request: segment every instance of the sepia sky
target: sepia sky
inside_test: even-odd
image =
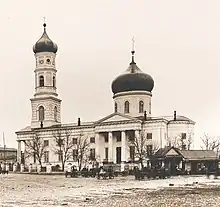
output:
[[[32,47],[42,34],[43,30],[43,17],[46,16],[47,30],[50,38],[58,44],[57,63],[58,72],[57,77],[59,97],[63,100],[62,105],[62,121],[66,123],[71,122],[76,122],[79,116],[84,121],[97,120],[113,112],[113,105],[111,87],[112,80],[126,69],[131,59],[130,51],[132,43],[131,38],[135,36],[136,63],[141,69],[152,76],[155,82],[152,100],[152,116],[172,115],[175,109],[178,115],[184,115],[196,121],[196,136],[195,145],[200,148],[200,136],[205,132],[216,136],[220,135],[220,127],[219,123],[220,109],[220,0],[214,0],[210,1],[206,0],[124,0],[67,0],[63,1],[55,0],[8,0],[1,2],[0,13],[0,20],[1,30],[0,34],[1,44],[0,58],[1,62],[0,69],[1,73],[0,90],[1,97],[0,108],[0,133],[5,132],[6,143],[8,147],[17,147],[15,131],[30,125],[31,115],[30,99],[34,93],[34,78],[35,60]],[[2,145],[2,139],[0,135],[0,145]]]

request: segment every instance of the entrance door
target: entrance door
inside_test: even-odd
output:
[[[121,147],[116,147],[116,163],[119,164],[121,163]]]

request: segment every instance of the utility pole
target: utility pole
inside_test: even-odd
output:
[[[4,162],[6,165],[6,149],[5,140],[4,131],[3,133],[3,138],[4,152]]]

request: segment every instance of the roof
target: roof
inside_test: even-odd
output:
[[[173,116],[165,116],[159,117],[157,118],[162,118],[167,120],[168,122],[177,121],[188,121],[194,123],[196,123],[187,117],[179,115],[178,116],[177,114],[176,119],[175,121]]]
[[[181,155],[178,149],[172,146],[166,146],[168,147],[160,148],[155,154],[155,156],[158,157],[162,157],[166,156],[166,155],[171,149],[175,150],[177,154]]]
[[[180,150],[180,152],[183,156],[185,159],[192,160],[214,160],[218,158],[218,157],[217,153],[211,150]]]
[[[146,122],[147,121],[162,120],[161,121],[163,120],[167,122],[168,124],[171,123],[176,122],[174,123],[178,122],[177,123],[180,121],[188,122],[189,123],[194,124],[196,123],[192,120],[184,116],[182,116],[178,115],[176,118],[176,120],[174,120],[173,116],[167,116],[151,117],[147,117],[147,118]],[[144,120],[144,116],[140,116],[135,118],[138,118],[136,119]]]
[[[141,120],[142,121],[144,120],[144,116],[135,117],[129,116],[129,115],[116,112],[117,113],[113,113],[103,118],[96,121],[86,122],[81,122],[81,124],[82,125],[78,126],[78,123],[61,124],[53,125],[49,127],[44,127],[44,129],[56,128],[57,127],[92,127],[114,116],[114,115],[118,115],[125,118],[126,119],[129,119],[134,121],[136,120],[137,122]],[[169,124],[169,123],[181,121],[187,122],[193,124],[195,124],[195,122],[188,118],[187,117],[178,115],[176,118],[176,121],[173,120],[173,116],[169,116],[151,117],[147,117],[147,118],[146,122],[157,121],[162,121]],[[30,132],[34,130],[30,127],[32,126],[26,126],[26,127],[16,132],[16,133],[23,132]],[[114,121],[110,121],[113,122],[117,122],[116,120]],[[121,121],[123,121],[122,119]],[[123,120],[125,121],[127,120]]]
[[[0,151],[5,151],[3,150],[8,151],[17,151],[17,149],[13,148],[5,148],[4,150],[4,147],[0,147]]]

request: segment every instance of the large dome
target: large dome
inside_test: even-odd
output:
[[[153,78],[149,75],[145,73],[142,72],[138,67],[134,61],[134,51],[132,51],[132,61],[129,66],[125,73],[117,77],[112,83],[112,92],[115,94],[120,92],[137,91],[145,91],[150,92],[152,91],[154,86],[154,82]]]
[[[56,53],[58,49],[57,45],[50,39],[46,32],[46,24],[42,25],[44,26],[44,31],[42,36],[41,37],[36,43],[33,47],[33,49],[34,53],[45,52],[51,52]]]

